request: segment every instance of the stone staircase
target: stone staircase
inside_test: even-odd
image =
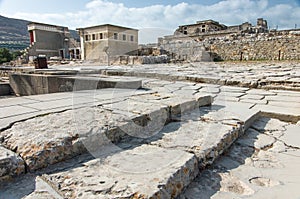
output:
[[[175,94],[176,88],[191,85],[187,82],[168,85],[163,91],[159,86],[148,91],[135,91],[134,95],[131,90],[111,90],[79,91],[72,96],[75,107],[54,113],[43,114],[16,124],[1,133],[5,150],[15,151],[4,160],[11,163],[11,168],[2,174],[2,180],[6,180],[18,174],[29,173],[17,180],[14,184],[9,184],[10,188],[3,186],[2,197],[20,194],[26,198],[176,198],[193,180],[205,166],[211,163],[223,153],[244,131],[258,117],[259,111],[249,110],[248,105],[238,104],[227,106],[218,103],[211,106],[212,98],[208,95],[194,95],[194,91],[183,94]],[[35,190],[28,188],[28,175],[35,177]],[[12,193],[11,190],[21,186],[26,192]],[[93,96],[94,101],[83,105],[79,102],[83,99],[91,99]],[[32,100],[36,98],[42,96],[31,96]],[[27,107],[35,107],[28,104],[23,104]]]
[[[23,54],[21,55],[21,59],[24,60],[26,60],[26,62],[30,61],[29,58],[29,56],[30,52],[34,52],[35,50],[35,43],[37,42],[32,42],[28,47],[23,50]]]
[[[145,78],[144,75],[160,77],[170,73],[161,74],[148,72],[138,74],[143,81],[143,89],[124,89],[112,88],[96,90],[88,90],[21,97],[13,101],[2,101],[0,116],[0,127],[5,125],[0,134],[0,178],[3,182],[0,188],[0,198],[175,198],[184,192],[187,186],[202,172],[204,168],[213,163],[240,136],[261,116],[261,110],[266,114],[271,110],[263,110],[262,105],[267,109],[269,105],[252,104],[243,100],[257,98],[256,103],[264,98],[281,100],[281,95],[269,91],[196,83],[161,80]],[[292,95],[291,100],[297,99],[298,93],[285,91],[284,95]],[[299,119],[299,111],[295,114],[289,111],[290,119],[293,115],[296,123]],[[286,113],[273,109],[282,118],[286,118]],[[123,71],[116,70],[109,70],[105,73],[119,74]],[[14,110],[24,111],[13,116]],[[281,108],[283,112],[289,109]]]

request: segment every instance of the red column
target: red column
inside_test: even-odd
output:
[[[34,41],[34,36],[33,31],[28,32],[30,33],[30,43],[31,45]]]

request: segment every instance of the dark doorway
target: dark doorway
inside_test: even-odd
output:
[[[66,58],[64,56],[64,50],[60,50],[60,55],[62,59]]]

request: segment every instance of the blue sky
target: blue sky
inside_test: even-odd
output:
[[[183,1],[179,0],[164,0],[166,1],[156,0],[147,1],[139,0],[0,0],[0,15],[9,17],[25,19],[31,21],[61,25],[74,29],[76,28],[109,23],[140,29],[140,43],[155,42],[157,37],[173,33],[176,28],[180,25],[194,23],[199,20],[212,19],[224,24],[229,25],[240,24],[247,21],[255,24],[257,18],[263,17],[268,20],[268,24],[270,28],[289,29],[295,27],[295,23],[300,29],[300,0],[187,0]]]

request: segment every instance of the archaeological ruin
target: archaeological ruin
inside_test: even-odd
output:
[[[44,68],[28,65],[0,66],[0,199],[34,199],[38,198],[73,199],[100,198],[107,199],[180,199],[239,198],[300,198],[300,168],[300,75],[299,48],[300,30],[269,30],[266,20],[259,18],[255,26],[245,23],[235,26],[227,26],[212,20],[199,21],[195,24],[179,26],[173,35],[160,38],[158,46],[150,45],[138,50],[138,30],[112,25],[103,25],[77,29],[80,36],[80,46],[73,46],[69,28],[37,23],[28,24],[31,42],[28,52],[32,56],[45,55],[49,61],[51,57],[74,59],[68,62],[59,61]]]
[[[199,21],[195,24],[185,25],[180,26],[174,33],[173,35],[163,37],[158,39],[158,46],[170,53],[171,59],[182,61],[219,61],[236,60],[240,61],[247,60],[300,60],[300,29],[282,30],[268,30],[267,21],[261,18],[258,18],[256,26],[254,26],[248,22],[234,26],[228,26],[212,20]]]

